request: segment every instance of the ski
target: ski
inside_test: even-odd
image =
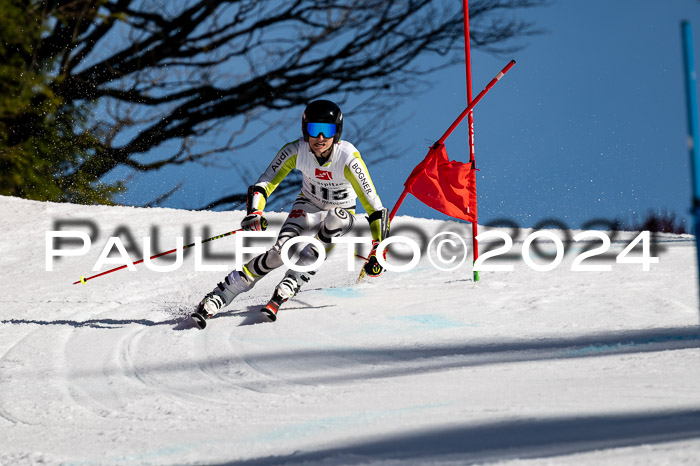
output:
[[[274,294],[265,307],[261,308],[260,311],[263,314],[272,322],[276,321],[278,312],[281,305],[289,299],[281,296],[278,290],[275,290]]]
[[[204,329],[205,328],[207,324],[206,319],[207,321],[207,316],[197,311],[193,313],[192,313],[190,317],[191,321],[200,329]]]
[[[279,304],[278,304],[271,300],[267,305],[259,311],[268,318],[272,322],[276,321],[277,317],[277,313],[279,309]]]

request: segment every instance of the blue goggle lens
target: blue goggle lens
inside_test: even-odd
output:
[[[337,128],[336,124],[328,123],[307,123],[307,131],[310,136],[315,138],[322,134],[323,134],[325,138],[330,138],[334,136],[337,132]]]

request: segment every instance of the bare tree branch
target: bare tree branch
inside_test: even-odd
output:
[[[202,162],[216,154],[243,149],[263,133],[258,129],[251,138],[247,132],[265,111],[273,113],[300,107],[314,99],[356,94],[371,95],[377,106],[390,105],[422,84],[421,76],[462,59],[462,15],[460,2],[452,0],[297,0],[282,2],[270,0],[188,0],[181,2],[141,2],[134,0],[27,0],[29,8],[53,26],[36,47],[34,64],[55,73],[50,90],[62,99],[65,109],[82,102],[93,102],[96,110],[91,127],[100,142],[71,169],[64,182],[69,183],[87,175],[99,180],[121,165],[140,171],[153,171],[169,165]],[[532,24],[505,16],[505,12],[544,5],[548,0],[471,0],[470,5],[471,45],[495,53],[515,48],[514,39],[538,32]],[[421,58],[432,55],[442,57],[432,68],[423,70]],[[240,201],[236,193],[209,204],[215,207]],[[228,136],[218,137],[212,149],[212,135],[228,132]]]

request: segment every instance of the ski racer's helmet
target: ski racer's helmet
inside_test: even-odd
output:
[[[334,102],[327,100],[316,100],[307,105],[302,117],[302,130],[304,141],[308,142],[310,137],[318,137],[322,132],[326,138],[333,137],[334,143],[338,143],[342,134],[343,122],[343,116],[341,110]]]

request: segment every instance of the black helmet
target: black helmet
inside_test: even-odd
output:
[[[334,102],[327,100],[316,100],[307,105],[302,117],[302,130],[304,141],[309,142],[308,123],[331,123],[336,125],[336,132],[334,136],[334,143],[338,143],[342,134],[343,122],[343,116],[341,110]]]

